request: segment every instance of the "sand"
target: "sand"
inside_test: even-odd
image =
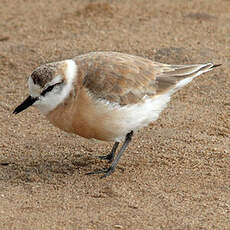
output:
[[[17,0],[11,1],[1,0],[0,15],[0,196],[0,229],[44,229],[197,229],[230,229],[230,119],[229,75],[230,69],[230,0],[225,0],[161,0],[126,0],[97,1],[63,0],[55,1],[39,0],[35,1]],[[61,131],[54,127],[35,109],[31,108],[15,116],[11,112],[28,95],[27,78],[36,67],[44,63],[68,58],[91,51],[100,50],[119,51],[141,56],[161,62],[173,64],[186,64],[211,62],[224,64],[220,67],[203,75],[175,94],[167,108],[156,122],[136,133],[132,142],[119,163],[118,168],[112,176],[101,180],[98,175],[85,176],[85,173],[108,166],[106,162],[100,161],[96,156],[108,153],[113,144],[89,140]]]

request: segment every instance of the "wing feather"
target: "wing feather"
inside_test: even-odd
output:
[[[152,97],[158,94],[162,94],[176,86],[178,82],[186,78],[192,78],[210,70],[213,66],[213,63],[192,65],[170,65],[159,63],[140,57],[114,52],[94,52],[76,57],[75,60],[79,66],[85,70],[82,79],[82,85],[97,99],[101,99],[121,105],[133,104],[141,102],[145,96]]]

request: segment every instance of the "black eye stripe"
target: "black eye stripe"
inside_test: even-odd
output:
[[[48,92],[52,91],[52,89],[57,85],[62,83],[56,83],[56,84],[48,86],[46,89],[41,92],[42,97],[43,96]]]
[[[41,95],[44,96],[45,94],[53,89],[55,85],[52,85],[50,86],[44,90],[42,91]]]

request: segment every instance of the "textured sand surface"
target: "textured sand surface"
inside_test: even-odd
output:
[[[126,0],[97,1],[65,0],[54,1],[40,0],[35,1],[17,0],[11,1],[1,0],[0,15],[0,191],[0,229],[146,229],[230,229],[230,108],[229,80],[230,64],[230,0],[161,0]],[[99,179],[99,176],[86,176],[85,173],[106,166],[107,162],[102,162],[94,156],[108,153],[112,144],[89,140],[62,132],[49,124],[39,112],[32,108],[16,116],[11,114],[13,110],[28,94],[26,81],[28,76],[34,68],[43,63],[67,58],[87,52],[98,50],[111,50],[135,54],[162,62],[175,64],[203,63],[212,61],[223,65],[195,80],[173,96],[172,100],[157,122],[135,134],[133,141],[123,156],[115,173],[106,179]]]

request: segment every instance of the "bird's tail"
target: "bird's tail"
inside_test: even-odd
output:
[[[174,89],[173,91],[177,90],[182,87],[186,85],[190,82],[196,77],[202,74],[211,70],[216,67],[220,66],[222,64],[218,64],[208,63],[206,64],[185,65],[162,65],[161,73],[156,77],[156,81],[158,85],[158,93],[160,93],[170,89]]]

